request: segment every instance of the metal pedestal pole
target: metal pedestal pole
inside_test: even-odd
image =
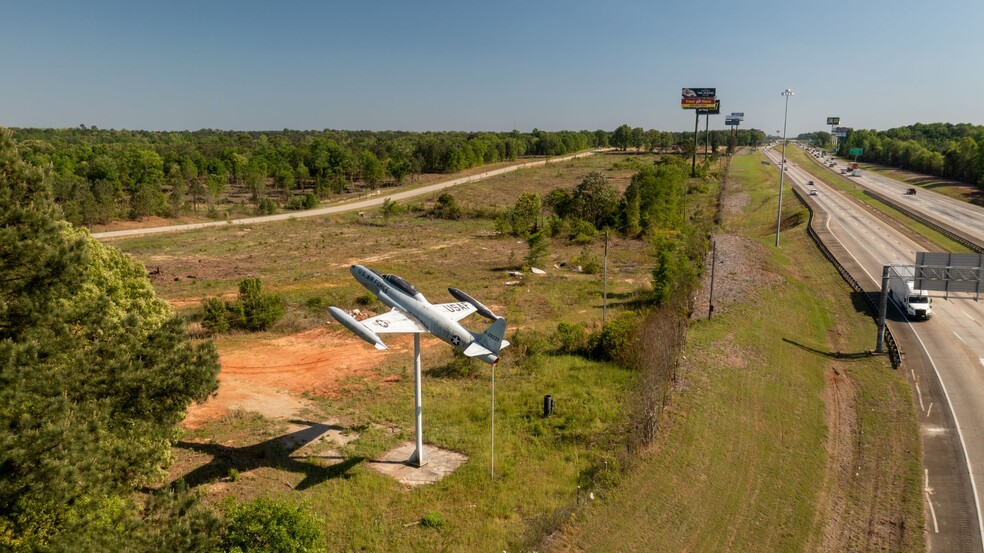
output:
[[[420,333],[414,333],[414,363],[415,385],[415,416],[416,438],[416,449],[410,460],[410,463],[420,467],[426,464],[427,460],[424,454],[422,432],[422,404],[421,381],[421,360],[420,337]]]

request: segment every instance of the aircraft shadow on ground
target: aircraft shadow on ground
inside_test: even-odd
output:
[[[363,457],[346,457],[318,455],[304,457],[327,460],[336,459],[340,462],[326,466],[294,458],[292,454],[330,430],[343,430],[342,427],[306,421],[291,421],[292,423],[309,425],[304,429],[249,446],[236,447],[217,444],[180,441],[176,443],[177,447],[211,455],[213,459],[172,482],[172,488],[182,480],[187,487],[194,487],[229,476],[231,468],[241,473],[264,467],[276,468],[305,475],[304,479],[293,489],[302,490],[333,478],[346,477],[349,470],[363,461]]]
[[[833,359],[848,360],[861,359],[870,357],[872,353],[867,351],[852,353],[838,352],[818,349],[786,338],[782,338],[782,341],[809,352]]]

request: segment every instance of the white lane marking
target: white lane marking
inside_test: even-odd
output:
[[[926,412],[926,418],[929,418],[930,416],[931,410],[933,406],[933,402],[930,402],[929,406]]]
[[[931,500],[931,496],[932,490],[929,485],[928,469],[925,469],[925,483],[924,492],[926,499],[926,501],[929,506],[934,528],[934,533],[939,533],[938,522],[935,513],[935,509]]]
[[[923,400],[921,393],[921,390],[918,383],[915,384],[920,406],[920,409],[924,411],[926,410],[924,405]]]

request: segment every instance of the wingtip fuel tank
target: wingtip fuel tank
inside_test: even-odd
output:
[[[382,341],[377,334],[357,321],[355,318],[339,308],[329,306],[328,311],[334,319],[363,339],[376,347],[376,349],[384,350],[388,348]]]
[[[476,312],[481,316],[490,320],[495,321],[499,318],[486,306],[466,293],[459,289],[453,288],[448,288],[449,293],[457,300],[463,302],[470,303],[476,308]]]

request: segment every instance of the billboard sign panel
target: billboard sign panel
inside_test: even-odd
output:
[[[735,125],[739,125],[740,121],[739,119],[731,117],[729,117],[725,119],[725,125],[730,126]]]
[[[716,98],[716,88],[682,88],[682,98]]]
[[[697,113],[706,115],[715,114],[720,114],[720,100],[715,100],[713,108],[702,108],[698,109]]]
[[[681,103],[681,107],[684,109],[714,109],[716,102],[715,98],[710,98],[692,97],[690,98],[682,98]]]
[[[730,116],[731,117],[739,120],[740,121],[744,119],[744,113],[742,112],[732,112]]]
[[[832,135],[843,138],[847,136],[853,129],[846,127],[834,127]]]
[[[840,121],[840,117],[827,117],[826,121],[827,121],[826,125],[839,125]]]

